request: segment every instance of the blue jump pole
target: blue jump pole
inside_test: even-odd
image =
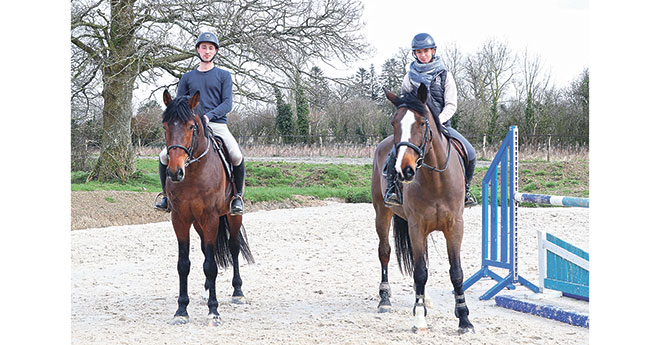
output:
[[[554,205],[558,206],[577,207],[589,208],[589,199],[587,198],[569,197],[565,196],[543,195],[535,194],[519,193],[515,193],[515,200],[519,202],[528,202],[538,204]]]

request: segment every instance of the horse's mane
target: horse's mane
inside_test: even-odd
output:
[[[162,118],[162,122],[164,123],[178,120],[184,123],[190,120],[194,120],[195,115],[190,108],[188,101],[190,97],[188,96],[176,96],[168,105],[163,113]],[[209,133],[207,124],[203,116],[201,120],[203,124],[204,131],[204,135],[209,138]]]
[[[428,109],[426,105],[422,103],[414,92],[410,92],[402,95],[398,98],[397,104],[397,108],[405,107],[410,109],[422,115],[427,115]]]
[[[184,122],[186,122],[194,118],[194,115],[187,102],[190,96],[178,96],[171,101],[168,105],[163,113],[163,117],[162,122],[164,123],[173,121],[178,120]]]

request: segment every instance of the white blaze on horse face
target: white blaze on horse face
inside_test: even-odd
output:
[[[411,137],[412,127],[416,122],[414,113],[408,110],[404,115],[400,122],[401,133],[401,137],[400,142],[409,142]],[[403,176],[401,165],[407,146],[401,146],[398,150],[396,163],[395,166],[396,171]]]

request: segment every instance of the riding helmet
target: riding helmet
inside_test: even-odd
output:
[[[426,48],[436,48],[436,45],[434,40],[429,34],[425,33],[420,33],[416,35],[415,35],[413,39],[411,44],[412,48],[413,51]]]
[[[219,47],[219,43],[218,39],[216,35],[210,32],[204,32],[199,35],[199,36],[196,43],[196,47],[197,49],[202,42],[209,42],[213,44],[216,48],[217,50]]]

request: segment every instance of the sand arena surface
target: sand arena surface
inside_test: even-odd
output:
[[[73,344],[190,344],[211,343],[234,344],[580,344],[589,343],[589,330],[495,306],[494,300],[481,301],[477,298],[496,283],[491,280],[481,280],[465,292],[476,334],[457,335],[458,320],[453,313],[454,304],[444,237],[436,231],[429,240],[429,278],[426,289],[435,304],[426,317],[431,329],[424,335],[412,334],[413,279],[400,273],[392,250],[389,273],[393,311],[385,314],[377,314],[380,275],[373,207],[369,204],[349,204],[332,202],[324,206],[251,212],[244,215],[244,223],[256,263],[252,265],[241,264],[243,289],[249,304],[235,305],[230,303],[232,270],[220,270],[216,281],[221,321],[219,328],[206,326],[207,293],[204,289],[203,257],[198,236],[191,230],[191,270],[189,278],[190,323],[182,326],[168,325],[176,309],[178,292],[177,245],[171,224],[166,222],[71,231],[71,338]],[[534,283],[538,282],[536,229],[542,229],[588,251],[589,245],[589,228],[588,209],[568,208],[519,208],[520,274]],[[462,266],[466,279],[480,268],[481,207],[465,210],[465,231],[462,253]],[[587,302],[569,302],[580,308],[588,307]],[[526,293],[527,289],[518,286],[516,293]]]

